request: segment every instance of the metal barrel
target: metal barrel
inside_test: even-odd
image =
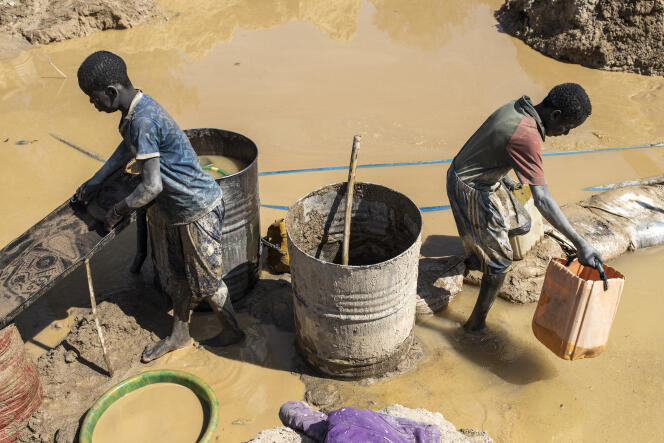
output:
[[[247,166],[238,172],[216,180],[222,189],[225,208],[222,243],[224,280],[227,285],[233,302],[240,299],[258,282],[260,271],[260,204],[258,190],[258,151],[254,142],[240,134],[219,129],[205,128],[184,130],[198,155],[221,155],[241,160]]]
[[[356,183],[351,222],[349,265],[341,265],[341,248],[343,239],[346,193],[346,182],[323,187],[298,200],[288,211],[286,222],[294,299],[294,310],[297,348],[307,362],[322,373],[341,378],[359,378],[379,375],[395,370],[411,346],[414,323],[422,218],[417,206],[406,196],[383,186],[367,183]]]

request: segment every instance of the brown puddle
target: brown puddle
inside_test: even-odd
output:
[[[489,113],[505,102],[526,93],[538,102],[554,84],[574,80],[588,89],[594,112],[585,124],[566,137],[547,138],[545,152],[635,145],[662,141],[664,130],[664,88],[660,78],[593,70],[551,60],[497,30],[492,14],[501,0],[469,0],[460,2],[389,0],[295,1],[161,0],[171,20],[124,31],[112,31],[29,50],[0,63],[0,189],[9,190],[0,196],[0,244],[6,244],[71,196],[77,187],[102,165],[51,137],[51,133],[108,159],[120,139],[116,129],[119,116],[97,113],[77,87],[76,69],[93,49],[109,49],[125,57],[133,83],[162,103],[182,127],[220,127],[245,134],[258,144],[262,171],[347,165],[353,134],[363,134],[359,164],[451,159]],[[664,253],[658,248],[624,256],[612,264],[626,276],[626,286],[607,349],[601,357],[582,362],[562,362],[535,341],[529,326],[534,306],[517,306],[498,301],[488,320],[496,335],[481,343],[468,342],[457,330],[474,305],[475,289],[467,287],[446,312],[417,327],[416,333],[433,354],[416,372],[369,387],[345,385],[343,394],[347,405],[376,408],[396,403],[439,411],[458,426],[485,429],[499,441],[560,440],[564,441],[655,440],[663,433],[664,364],[660,350],[664,334],[656,314],[664,309],[655,278]],[[192,347],[159,360],[154,366],[187,370],[204,378],[223,400],[218,433],[226,441],[244,441],[263,428],[278,425],[277,409],[283,401],[303,398],[304,385],[282,365],[260,363],[286,349],[293,353],[291,336],[278,334],[268,326],[252,325],[254,340],[235,360]],[[552,193],[561,204],[586,198],[583,189],[664,172],[662,148],[544,157],[545,170]],[[84,274],[77,271],[16,321],[34,356],[58,343],[66,333],[72,308],[87,306]],[[385,185],[406,194],[422,207],[447,205],[443,179],[447,164],[358,169],[358,180]],[[287,206],[315,188],[347,179],[344,170],[260,177],[261,203]],[[459,243],[450,211],[424,212],[423,256],[440,256]],[[124,269],[134,247],[131,230],[117,247],[93,259],[96,269]],[[140,295],[147,283],[126,282],[112,272],[97,272],[95,287],[110,292],[129,285]],[[261,213],[264,228],[285,212],[264,208]],[[56,76],[45,55],[68,76],[65,80]]]
[[[134,442],[139,443],[195,443],[202,433],[204,422],[204,410],[199,399],[193,391],[181,385],[170,383],[158,383],[143,387],[126,395],[114,403],[103,413],[94,429],[92,441],[96,443]]]

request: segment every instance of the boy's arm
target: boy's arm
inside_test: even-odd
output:
[[[125,165],[133,157],[123,141],[118,146],[112,155],[94,175],[94,176],[78,188],[75,195],[76,199],[83,204],[88,204],[96,195],[99,191],[104,181],[117,170]]]
[[[575,231],[549,192],[547,185],[530,185],[535,205],[544,218],[555,228],[571,241],[577,249],[578,258],[582,265],[595,267],[595,259],[602,263],[602,257],[595,248]]]
[[[109,230],[113,228],[126,215],[135,209],[145,206],[156,198],[163,189],[160,170],[160,157],[154,157],[144,160],[138,160],[142,168],[141,176],[142,180],[132,193],[109,210],[105,218],[105,227]]]

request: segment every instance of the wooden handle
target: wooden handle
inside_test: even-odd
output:
[[[93,287],[89,261],[86,257],[85,264],[87,277],[92,311],[98,335],[102,349],[104,358],[110,377],[113,377],[114,371],[111,365],[110,359],[106,348],[96,308],[96,304]]]
[[[350,222],[351,224],[352,209],[354,190],[355,176],[358,153],[360,146],[361,136],[358,135],[354,136],[350,162],[347,189],[346,210],[345,214],[344,235],[342,249],[342,265],[348,265],[349,259]]]

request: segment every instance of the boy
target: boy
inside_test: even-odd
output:
[[[463,328],[470,333],[486,329],[486,317],[504,281],[506,273],[511,267],[513,257],[508,235],[506,206],[499,201],[498,192],[501,185],[514,190],[518,185],[505,175],[513,168],[520,182],[530,185],[535,205],[545,219],[571,241],[577,249],[579,261],[584,265],[593,267],[602,262],[600,254],[574,230],[549,192],[543,170],[541,151],[545,136],[567,135],[570,130],[582,124],[591,113],[591,103],[584,89],[579,84],[567,83],[554,87],[540,104],[533,106],[529,97],[524,96],[503,106],[491,115],[468,141],[454,159],[447,173],[447,192],[459,234],[469,256],[467,262],[469,268],[479,270],[483,273],[479,296],[473,311]]]
[[[141,182],[132,193],[109,210],[104,219],[104,226],[109,230],[131,212],[154,201],[148,210],[151,228],[162,229],[153,238],[164,239],[165,245],[158,245],[165,253],[157,255],[155,265],[159,271],[168,275],[170,292],[173,303],[173,327],[170,336],[146,348],[141,359],[148,362],[176,349],[187,346],[190,342],[188,322],[192,296],[206,299],[216,314],[223,328],[222,332],[207,344],[224,346],[239,342],[244,336],[236,321],[227,288],[222,279],[221,258],[221,237],[224,206],[220,188],[211,176],[202,170],[197,156],[185,134],[163,108],[150,97],[135,89],[127,76],[126,65],[120,57],[108,51],[98,51],[87,57],[78,70],[78,84],[98,111],[110,113],[120,110],[122,114],[119,130],[123,140],[109,159],[95,175],[77,190],[76,198],[85,205],[96,195],[105,179],[130,161],[135,160],[141,175]]]

